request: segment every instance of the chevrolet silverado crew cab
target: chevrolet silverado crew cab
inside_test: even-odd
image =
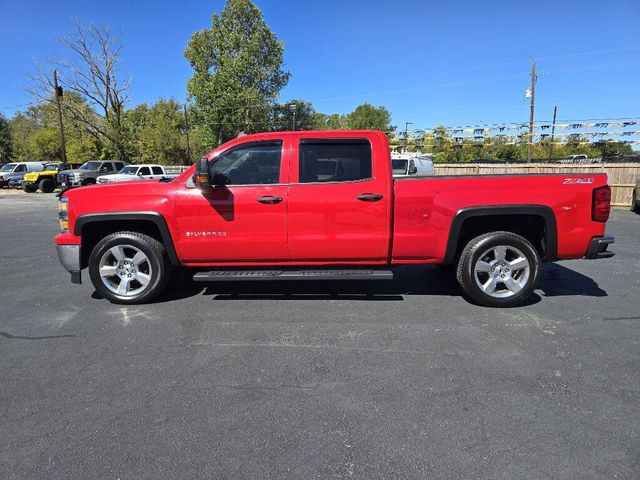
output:
[[[174,179],[116,183],[68,190],[60,194],[59,213],[61,232],[55,239],[61,264],[71,273],[71,281],[79,284],[85,267],[97,292],[114,303],[131,304],[149,301],[158,296],[177,267],[188,267],[197,282],[275,280],[380,280],[393,278],[393,266],[410,264],[455,265],[459,284],[468,297],[482,305],[502,307],[520,304],[535,290],[543,260],[609,257],[607,246],[615,240],[605,235],[605,224],[609,216],[611,191],[604,174],[573,174],[393,178],[390,151],[383,131],[302,131],[245,135],[222,145]]]

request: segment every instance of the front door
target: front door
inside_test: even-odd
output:
[[[212,175],[226,175],[229,181],[228,185],[213,187],[205,192],[195,187],[178,189],[176,210],[178,214],[177,223],[179,231],[178,252],[183,261],[189,263],[229,264],[234,263],[280,262],[288,260],[286,229],[287,196],[286,173],[282,167],[282,140],[245,143],[231,148],[212,160],[210,170]]]
[[[389,211],[390,199],[389,184],[390,170],[383,160],[374,158],[372,146],[368,139],[318,139],[301,139],[297,147],[297,172],[292,171],[292,180],[289,192],[289,227],[288,232],[289,250],[292,261],[305,261],[338,263],[365,262],[381,263],[386,260],[389,250]],[[292,152],[295,158],[295,147]]]

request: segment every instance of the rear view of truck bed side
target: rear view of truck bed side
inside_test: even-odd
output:
[[[548,260],[581,258],[587,256],[593,239],[604,236],[609,205],[606,195],[610,192],[605,174],[551,174],[547,175],[517,175],[434,177],[417,179],[399,179],[394,181],[394,194],[395,198],[392,258],[393,263],[453,263],[469,240],[483,233],[500,230],[513,232],[526,238],[536,247],[542,259]],[[594,205],[600,191],[607,202],[605,217],[598,218]]]

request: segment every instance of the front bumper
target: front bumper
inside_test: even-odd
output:
[[[63,188],[67,188],[79,186],[82,184],[82,179],[77,180],[75,179],[64,179],[61,183],[61,187]]]
[[[609,258],[615,255],[615,253],[607,250],[609,245],[615,243],[614,237],[610,236],[606,236],[602,237],[596,237],[592,238],[591,242],[586,254],[585,258],[590,259],[594,259]]]
[[[71,283],[81,284],[81,258],[80,245],[56,245],[57,250],[60,262],[65,269],[71,274]]]

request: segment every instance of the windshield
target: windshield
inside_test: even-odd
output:
[[[408,160],[398,159],[400,160],[392,160],[392,170],[393,174],[406,174],[407,172]]]
[[[45,167],[45,171],[57,171],[58,167],[57,165],[49,165]]]
[[[10,163],[2,166],[2,168],[0,168],[0,172],[12,172],[16,166],[18,164],[14,163]]]
[[[80,167],[79,166],[79,170],[98,170],[101,164],[101,162],[97,161],[89,161],[85,163]]]
[[[118,173],[122,174],[126,174],[135,175],[138,167],[134,166],[127,166],[121,169],[120,169]]]

